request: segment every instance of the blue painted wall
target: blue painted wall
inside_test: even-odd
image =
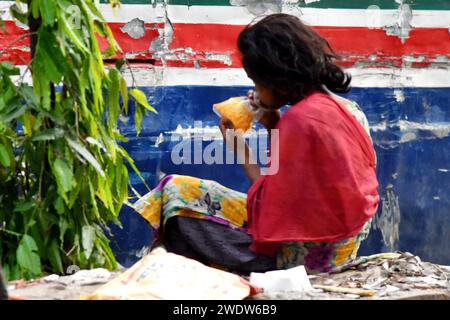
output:
[[[393,191],[399,200],[401,216],[399,233],[401,237],[395,248],[402,251],[409,251],[420,256],[424,260],[450,265],[450,137],[448,133],[450,124],[450,88],[402,88],[403,102],[393,91],[399,89],[375,88],[354,88],[346,97],[357,101],[364,110],[374,130],[372,134],[378,158],[378,176],[380,183],[380,196],[385,197],[387,187],[391,185]],[[156,185],[160,172],[168,174],[174,173],[190,175],[215,180],[231,188],[245,192],[250,187],[239,165],[173,165],[170,158],[170,151],[174,144],[168,140],[155,147],[156,138],[162,133],[168,138],[167,132],[175,130],[179,124],[183,127],[194,126],[194,121],[202,120],[203,125],[216,125],[219,119],[211,110],[212,104],[233,96],[243,95],[250,88],[246,87],[224,87],[178,86],[170,87],[143,88],[153,99],[152,103],[159,110],[159,115],[148,115],[143,122],[143,127],[140,137],[136,138],[133,126],[133,114],[121,127],[130,140],[125,146],[135,160],[151,188]],[[119,261],[127,267],[137,260],[136,252],[149,243],[152,236],[151,231],[145,221],[129,208],[124,208],[121,217],[123,229],[114,228],[113,245]],[[384,244],[379,230],[372,230],[371,234],[361,248],[360,254],[365,255],[390,250]],[[142,195],[147,190],[136,176],[132,175],[132,184]],[[414,124],[428,124],[426,128],[414,127]],[[405,126],[404,131],[400,130],[399,121]],[[387,127],[383,128],[385,122]]]

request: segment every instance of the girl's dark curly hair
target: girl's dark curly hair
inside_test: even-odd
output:
[[[242,56],[243,66],[250,78],[255,82],[271,90],[287,103],[296,103],[315,90],[323,91],[323,85],[333,92],[348,92],[350,88],[351,76],[343,71],[340,67],[332,62],[338,57],[326,40],[310,27],[301,22],[297,17],[286,14],[274,14],[266,17],[257,23],[248,25],[240,34],[238,38],[238,46]]]

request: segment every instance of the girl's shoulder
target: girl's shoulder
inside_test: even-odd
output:
[[[340,118],[342,121],[342,115],[336,107],[336,103],[338,103],[346,108],[355,118],[361,125],[369,136],[370,138],[370,128],[368,120],[363,110],[357,102],[331,93],[316,92],[289,108],[282,117],[279,123],[280,126],[296,125],[304,127],[312,127],[335,126]]]
[[[292,106],[284,113],[280,121],[280,124],[287,123],[297,123],[302,126],[314,126],[318,124],[334,124],[338,118],[337,116],[339,112],[337,109],[332,107],[336,104],[327,94],[319,92],[315,92]]]

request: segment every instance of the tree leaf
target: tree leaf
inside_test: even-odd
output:
[[[3,115],[0,116],[0,120],[7,123],[17,119],[24,114],[24,113],[27,109],[27,106],[25,105],[9,105],[8,108],[9,109],[8,112]]]
[[[54,207],[57,211],[58,214],[63,214],[65,210],[64,203],[62,198],[58,196],[54,202]]]
[[[63,29],[65,33],[71,40],[76,46],[77,48],[85,53],[89,53],[89,49],[88,49],[83,41],[74,30],[72,27],[70,22],[66,19],[65,14],[63,11],[61,11],[58,20],[62,29]]]
[[[41,141],[54,140],[63,137],[63,136],[65,132],[63,129],[59,128],[54,128],[46,130],[40,132],[40,133],[33,135],[31,139],[33,141]]]
[[[139,105],[141,105],[148,110],[153,112],[157,114],[158,113],[156,109],[154,108],[148,103],[147,98],[144,92],[139,89],[135,88],[133,89],[131,89],[129,93],[135,100]]]
[[[115,64],[116,68],[116,69],[121,70],[122,66],[125,64],[125,60],[123,59],[118,59]]]
[[[20,202],[15,205],[14,212],[26,212],[36,207],[36,205],[34,202],[28,201],[26,202]]]
[[[20,75],[20,69],[17,67],[12,63],[8,61],[2,61],[4,62],[0,62],[1,69],[4,74],[9,76],[12,75]]]
[[[56,7],[55,9],[56,2],[53,0],[40,0],[40,10],[43,24],[46,25],[52,25],[55,23],[56,19],[55,20],[56,12]]]
[[[97,140],[91,137],[87,137],[86,140],[89,144],[94,145],[100,148],[101,150],[105,151],[105,146],[103,145]]]
[[[10,156],[8,151],[4,145],[0,143],[0,163],[5,167],[9,167],[11,164]]]
[[[33,17],[37,19],[38,17],[39,19],[39,12],[40,12],[39,8],[40,0],[33,0],[35,1],[31,1],[31,10],[29,10],[32,14]]]
[[[38,72],[42,72],[42,74],[35,75],[39,78],[48,80],[49,82],[58,83],[61,81],[62,73],[66,73],[68,69],[67,63],[64,56],[61,51],[60,47],[58,45],[58,41],[54,33],[49,32],[44,29],[40,29],[39,34],[39,40],[36,49],[35,57],[33,60],[33,71]]]
[[[92,165],[102,177],[105,177],[105,174],[100,165],[94,157],[84,146],[73,140],[69,138],[66,138],[66,139],[68,143],[72,148],[74,150]]]
[[[113,129],[117,128],[118,123],[119,109],[120,85],[120,78],[121,80],[120,72],[116,69],[113,68],[109,70],[109,76],[110,84],[108,94],[108,114],[107,112],[108,117],[109,127]]]
[[[135,108],[135,113],[134,117],[135,121],[135,129],[136,127],[137,136],[139,136],[142,126],[142,118],[143,120],[142,110],[139,108]]]
[[[89,225],[86,225],[82,227],[82,246],[85,251],[86,259],[90,259],[89,258],[92,253],[94,246],[94,242],[96,238],[96,232],[95,228]]]
[[[36,276],[41,274],[41,264],[40,257],[38,253],[38,248],[35,241],[32,237],[28,235],[24,235],[21,240],[17,249],[16,254],[17,262],[20,267],[31,273],[32,276]]]
[[[9,8],[11,15],[12,16],[23,24],[28,25],[28,21],[27,12],[25,12],[15,3]]]
[[[60,236],[59,241],[60,239],[60,244],[61,248],[63,247],[64,243],[64,238],[66,231],[70,228],[69,224],[65,218],[63,217],[62,216],[59,220],[58,226],[59,228]]]
[[[101,219],[98,209],[97,203],[95,195],[95,191],[91,181],[89,179],[89,188],[92,205],[93,211],[96,218]]]
[[[56,179],[58,185],[58,189],[60,189],[64,194],[72,189],[73,171],[70,165],[65,161],[60,159],[56,159],[53,163],[52,169]]]
[[[52,239],[49,246],[47,254],[53,269],[57,271],[60,275],[64,273],[62,261],[61,256],[61,251],[59,247],[56,239]]]
[[[128,114],[129,97],[128,93],[128,89],[126,81],[124,78],[121,78],[120,81],[120,87],[122,98],[122,107],[123,109],[125,114]]]

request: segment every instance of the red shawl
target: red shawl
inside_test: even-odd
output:
[[[376,213],[380,197],[377,192],[378,182],[376,176],[376,159],[371,140],[363,128],[349,111],[326,94],[316,92],[291,107],[280,120],[277,126],[279,130],[279,139],[274,138],[274,153],[279,147],[279,172],[273,175],[262,176],[253,184],[248,193],[247,205],[249,231],[253,239],[252,250],[264,254],[273,255],[281,242],[292,241],[307,242],[334,242],[356,235],[367,221]]]

